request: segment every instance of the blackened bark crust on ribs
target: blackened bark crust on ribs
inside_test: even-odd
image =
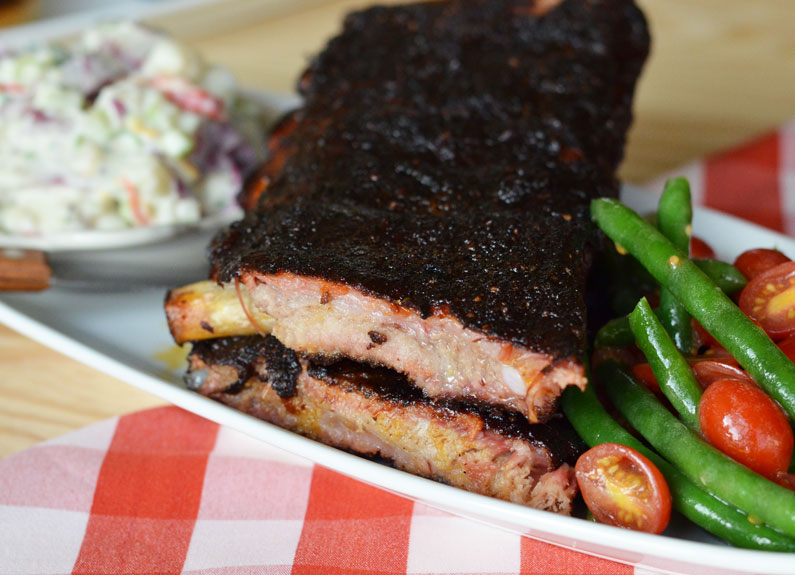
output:
[[[312,64],[299,85],[306,104],[283,123],[268,160],[244,198],[253,208],[244,219],[217,237],[210,251],[216,279],[223,282],[250,271],[269,274],[285,271],[349,285],[427,315],[452,314],[467,327],[557,357],[578,359],[583,350],[590,197],[616,195],[615,169],[622,156],[634,84],[649,47],[644,18],[630,0],[566,0],[541,17],[532,15],[532,1],[467,0],[371,9],[349,16],[343,31]]]
[[[209,340],[205,342],[193,342],[193,352],[199,355],[209,364],[229,366],[237,371],[237,380],[224,389],[224,393],[233,394],[238,393],[249,378],[262,376],[256,371],[256,361],[264,361],[269,367],[266,380],[281,398],[288,398],[294,396],[297,379],[302,369],[296,353],[282,345],[273,337],[228,337]]]

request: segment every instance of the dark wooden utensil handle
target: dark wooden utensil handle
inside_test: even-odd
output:
[[[0,248],[0,291],[38,291],[46,289],[50,286],[52,272],[47,262],[43,252],[36,250],[8,248]]]

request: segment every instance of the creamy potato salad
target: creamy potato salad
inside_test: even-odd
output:
[[[260,107],[240,96],[235,79],[223,67],[208,65],[197,52],[161,33],[130,23],[115,23],[92,29],[72,44],[43,46],[24,51],[0,50],[0,233],[32,236],[80,230],[104,230],[164,224],[189,224],[231,208],[245,173],[258,162],[263,149]]]

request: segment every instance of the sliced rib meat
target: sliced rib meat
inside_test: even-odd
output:
[[[430,397],[467,398],[505,406],[523,413],[533,421],[554,410],[555,400],[565,385],[584,386],[586,381],[581,364],[569,357],[556,357],[552,354],[535,351],[466,327],[448,311],[439,308],[426,318],[413,309],[398,305],[347,286],[289,273],[266,276],[255,274],[243,276],[256,307],[267,311],[274,319],[272,333],[287,347],[311,354],[336,358],[347,357],[377,365],[388,366],[402,373]]]
[[[429,400],[406,382],[404,377],[386,369],[363,366],[347,360],[326,364],[301,359],[272,337],[249,336],[196,342],[190,357],[190,371],[185,380],[201,393],[265,420],[336,447],[384,460],[403,470],[471,491],[538,508],[569,514],[576,489],[571,466],[581,448],[563,419],[534,425],[519,415],[493,406],[468,406],[458,402]]]

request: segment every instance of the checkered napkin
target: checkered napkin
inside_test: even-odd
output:
[[[329,471],[172,406],[140,412],[107,421],[32,448],[0,461],[0,574],[112,573],[117,574],[193,573],[198,574],[516,574],[639,574],[641,569],[583,555],[452,516]],[[795,123],[748,146],[686,167],[676,173],[690,177],[695,201],[778,230],[795,233]],[[649,186],[650,194],[660,190],[663,178]]]
[[[651,194],[660,194],[666,177],[682,175],[689,179],[694,203],[736,216],[788,235],[795,236],[795,122],[787,123],[777,131],[759,138],[742,147],[693,163],[652,181],[645,188]]]
[[[518,574],[632,574],[632,568],[514,535],[447,514],[337,474],[175,407],[162,407],[108,420],[37,446],[0,461],[0,574],[127,574],[184,573],[208,575],[252,574]]]

